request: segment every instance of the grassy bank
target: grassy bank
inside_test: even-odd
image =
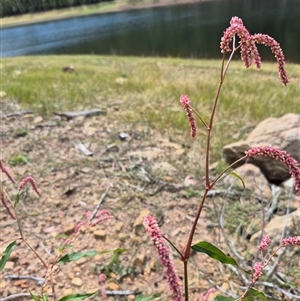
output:
[[[130,123],[134,126],[145,124],[157,129],[172,133],[182,131],[188,136],[189,130],[185,114],[182,110],[178,100],[181,94],[186,93],[190,95],[193,105],[207,121],[219,80],[221,61],[209,60],[194,60],[167,58],[146,58],[99,56],[41,56],[39,57],[23,57],[2,59],[2,81],[1,90],[5,91],[7,95],[3,100],[17,102],[23,108],[36,110],[39,114],[48,115],[58,111],[80,110],[90,108],[116,108],[115,114],[111,117],[112,121],[116,119],[121,122]],[[299,79],[299,65],[287,64],[287,70],[291,81],[287,87],[282,86],[277,75],[277,67],[275,63],[264,63],[260,71],[254,68],[246,69],[239,60],[231,65],[221,93],[219,107],[217,111],[214,142],[216,147],[221,147],[225,143],[232,142],[234,138],[243,135],[242,127],[253,125],[270,116],[276,117],[291,112],[300,114],[299,99],[300,92]],[[64,66],[73,66],[77,72],[69,73],[61,71]]]
[[[1,28],[35,23],[44,22],[63,19],[104,13],[113,12],[136,9],[167,5],[171,5],[183,3],[206,1],[207,0],[116,0],[111,2],[105,2],[94,5],[88,5],[57,10],[53,10],[31,14],[25,14],[18,16],[13,16],[2,18],[0,18],[0,22]]]

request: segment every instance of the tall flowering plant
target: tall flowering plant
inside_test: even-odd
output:
[[[251,35],[244,25],[242,20],[237,17],[233,17],[230,22],[230,26],[225,30],[220,43],[221,52],[223,55],[220,79],[213,104],[210,119],[206,123],[201,116],[192,106],[189,96],[185,94],[180,96],[180,102],[186,113],[190,127],[190,136],[195,139],[197,132],[196,117],[200,122],[207,132],[205,163],[205,183],[204,193],[195,216],[187,241],[183,249],[179,250],[169,241],[178,253],[183,264],[184,274],[184,296],[181,292],[181,288],[166,244],[166,240],[160,231],[154,218],[148,215],[144,221],[145,228],[149,234],[157,251],[161,263],[166,269],[166,273],[172,295],[172,300],[189,300],[188,272],[187,265],[190,258],[190,253],[192,249],[197,252],[204,253],[217,260],[223,263],[232,265],[239,268],[235,260],[231,257],[226,255],[216,247],[207,242],[202,242],[192,245],[194,234],[208,193],[225,173],[237,163],[249,157],[256,156],[267,156],[280,161],[287,166],[293,179],[294,179],[296,191],[300,206],[300,167],[298,162],[287,153],[272,146],[256,147],[249,149],[244,156],[229,166],[218,176],[212,181],[209,176],[210,146],[211,134],[213,127],[214,118],[218,102],[221,89],[229,66],[235,52],[240,51],[241,58],[247,69],[254,63],[258,69],[261,65],[261,59],[256,45],[261,44],[270,47],[277,61],[279,79],[285,87],[289,82],[285,68],[285,62],[283,52],[278,42],[271,37],[265,34],[257,34]],[[225,301],[234,300],[254,300],[255,297],[263,300],[267,300],[266,296],[253,287],[263,274],[264,269],[280,249],[289,245],[300,246],[300,236],[284,238],[279,247],[268,257],[263,257],[261,261],[255,262],[252,269],[252,277],[243,294],[238,298],[230,298],[222,296],[217,296],[214,301],[221,300]],[[269,237],[264,237],[258,247],[258,251],[262,252],[269,246],[271,241]],[[208,300],[211,290],[209,290],[205,296],[201,295],[199,300]],[[226,62],[226,52],[230,53],[229,57]]]

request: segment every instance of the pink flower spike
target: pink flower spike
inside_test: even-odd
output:
[[[251,35],[243,24],[243,20],[237,17],[232,17],[231,21],[230,22],[230,27],[229,27],[225,30],[220,44],[221,52],[224,53],[230,51],[231,51],[229,44],[233,39],[233,38],[236,34],[240,39],[241,53],[241,58],[247,68],[251,65],[252,61],[251,54],[251,50],[258,52],[255,45],[251,40]]]
[[[276,40],[269,36],[265,34],[255,34],[250,38],[256,43],[263,44],[270,47],[272,52],[274,55],[277,61],[278,69],[278,74],[280,79],[284,86],[285,85],[289,82],[289,81],[284,67],[285,63],[284,55],[279,43]]]
[[[109,211],[104,209],[99,211],[98,211],[96,215],[96,217],[99,217],[105,215],[111,215]]]
[[[211,293],[213,293],[217,290],[216,289],[212,287],[212,288],[209,289],[205,295],[204,297],[203,294],[200,294],[199,299],[199,301],[208,301],[208,299]]]
[[[92,214],[91,210],[90,212],[89,210],[86,214],[86,217],[87,221],[90,221]]]
[[[194,117],[192,108],[190,104],[190,100],[188,95],[181,95],[180,100],[180,102],[182,105],[187,114],[190,128],[190,136],[193,138],[195,138],[197,130],[195,118]]]
[[[188,95],[183,94],[182,96],[181,94],[180,101],[180,102],[185,110],[188,108],[190,108],[190,100]]]
[[[99,273],[98,279],[99,283],[105,282],[107,278],[105,274],[101,273],[100,275]]]
[[[289,170],[290,175],[294,179],[295,183],[296,194],[297,194],[299,204],[300,206],[300,167],[298,161],[284,151],[283,151],[271,146],[265,146],[261,147],[254,147],[246,151],[246,156],[250,157],[254,156],[259,155],[270,157],[282,162]]]
[[[79,222],[76,226],[74,230],[74,234],[77,234],[80,229],[86,222],[84,221],[80,221],[82,222]]]
[[[98,216],[98,218],[90,222],[90,224],[92,227],[97,225],[102,222],[109,219],[112,219],[113,217],[108,210],[103,210],[99,211],[96,215],[97,218]]]
[[[268,247],[271,242],[270,238],[268,236],[264,236],[261,241],[261,242],[258,247],[259,252],[260,251],[264,250]]]
[[[32,188],[37,194],[38,195],[40,196],[41,194],[37,187],[35,180],[30,176],[26,176],[20,183],[18,187],[19,191],[21,191],[25,185],[29,182],[31,184]]]
[[[296,245],[300,246],[300,236],[295,236],[293,237],[289,237],[282,240],[281,245],[283,247],[290,245],[295,245],[296,247]]]
[[[166,274],[171,292],[172,292],[172,301],[183,301],[182,292],[181,287],[179,283],[179,279],[177,275],[172,261],[170,258],[170,253],[168,248],[166,245],[162,235],[155,219],[150,216],[145,216],[143,223],[144,227],[150,236],[154,246],[157,250],[159,258],[161,263],[166,269]]]
[[[253,283],[257,282],[262,275],[263,274],[262,272],[264,265],[260,262],[256,262],[253,267],[253,276],[252,281]]]
[[[0,198],[1,202],[5,208],[7,212],[10,216],[12,219],[16,220],[16,218],[7,204],[4,198],[4,194],[2,193],[0,193]]]
[[[5,166],[3,164],[2,160],[0,160],[0,170],[7,175],[7,176],[10,180],[11,182],[15,184],[16,182],[16,181],[12,176]]]

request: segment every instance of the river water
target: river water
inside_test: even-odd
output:
[[[232,16],[238,16],[243,19],[244,24],[251,33],[263,32],[273,37],[282,45],[287,62],[300,63],[300,0],[213,0],[203,2],[183,5],[176,5],[113,13],[101,14],[3,29],[0,30],[1,57],[28,55],[59,54],[106,54],[152,56],[192,57],[199,58],[220,58],[220,51],[219,47],[220,39]],[[270,50],[264,47],[259,48],[263,59],[273,60]]]

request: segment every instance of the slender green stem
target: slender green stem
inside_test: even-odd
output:
[[[181,259],[181,260],[185,261],[183,259],[183,255],[179,250],[166,236],[162,235],[162,236],[165,240],[169,242],[170,245],[174,248],[176,252],[180,255]]]
[[[15,214],[18,227],[19,232],[21,236],[21,238],[28,247],[36,256],[41,262],[45,268],[46,269],[48,269],[48,265],[47,264],[42,258],[31,246],[27,241],[23,233],[21,226],[20,221],[18,217],[17,211],[15,209]]]
[[[217,182],[223,175],[224,174],[231,168],[238,163],[242,161],[248,157],[246,155],[242,157],[237,160],[224,169],[211,184],[210,187],[210,188],[214,188],[213,187]]]

